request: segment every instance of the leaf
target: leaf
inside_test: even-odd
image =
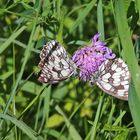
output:
[[[99,37],[101,38],[99,39],[104,40],[104,33],[105,35],[104,30],[104,24],[103,13],[103,9],[102,0],[99,0],[97,8],[97,12],[98,26],[98,32],[99,32],[103,35]]]
[[[140,14],[140,0],[135,0],[135,4],[136,10],[137,11],[139,12],[139,16]]]
[[[124,140],[128,139],[129,130],[128,130],[126,131],[125,131],[116,136],[113,140]]]
[[[64,121],[63,117],[61,115],[57,114],[53,114],[53,115],[49,117],[48,122],[46,122],[46,127],[49,128],[60,126]]]
[[[34,136],[38,134],[30,128],[23,122],[19,120],[18,120],[15,118],[8,115],[3,115],[5,114],[0,113],[0,118],[4,119],[4,120],[12,122],[14,124],[20,129],[30,138],[33,140],[37,140],[37,138],[38,137]]]
[[[43,134],[47,134],[52,136],[58,139],[59,140],[67,140],[67,137],[62,134],[60,134],[62,133],[52,129],[44,129],[43,132]]]
[[[28,92],[35,95],[38,93],[39,93],[39,92],[41,88],[42,87],[33,82],[29,81],[28,81],[22,86],[21,90]],[[22,80],[22,82],[23,82],[23,81]]]
[[[0,50],[0,54],[12,43],[15,39],[16,38],[26,29],[26,26],[22,26],[19,30],[13,33],[9,38],[10,39],[8,39],[1,45]]]
[[[134,52],[134,49],[131,38],[130,29],[128,26],[125,10],[124,12],[124,8],[125,9],[124,5],[124,1],[120,0],[117,0],[116,3],[115,7],[116,15],[116,20],[118,27],[118,31],[121,42],[123,48],[124,54],[124,56],[127,62],[132,79],[131,81],[133,86],[130,86],[129,95],[129,103],[132,115],[137,132],[138,136],[139,139],[140,137],[140,125],[136,125],[140,123],[139,122],[138,118],[140,118],[140,113],[139,109],[140,101],[140,93],[139,95],[140,87],[140,71],[139,67],[137,63],[138,63]],[[136,111],[134,114],[134,110]],[[133,106],[133,110],[132,108]]]
[[[53,91],[53,93],[52,97],[57,99],[60,100],[64,98],[67,94],[68,93],[68,89],[67,86],[66,86],[62,83],[60,83],[56,89],[56,90]]]
[[[87,5],[84,9],[80,11],[80,13],[78,17],[74,23],[72,27],[71,27],[69,32],[72,33],[80,24],[84,19],[85,21],[85,19],[88,14],[92,9],[96,2],[96,0],[92,0],[91,2],[87,4]]]
[[[5,74],[0,75],[0,79],[3,80],[5,80],[9,77],[14,73],[14,70],[8,70],[10,71],[3,73]]]
[[[114,125],[116,126],[112,125],[105,124],[103,129],[107,131],[128,131],[129,129],[125,127],[118,126]]]
[[[70,135],[73,140],[82,140],[82,139],[78,132],[75,128],[70,122],[68,119],[59,107],[60,106],[56,106],[55,108],[63,117],[67,127]]]
[[[103,100],[103,96],[100,96],[100,98],[97,110],[96,114],[95,119],[92,126],[85,139],[86,140],[90,140],[88,139],[93,140],[94,140],[96,136],[97,131],[97,127],[99,123],[99,120],[102,106]]]
[[[131,84],[130,85],[129,94],[130,92],[129,97],[129,106],[131,111],[132,117],[134,121],[135,126],[137,131],[138,136],[140,137],[140,124],[139,126],[140,118],[140,106],[138,98],[135,96],[133,95],[136,95],[134,86]]]

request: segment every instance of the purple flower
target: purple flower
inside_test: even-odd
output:
[[[99,33],[97,33],[93,38],[91,44],[89,46],[82,48],[78,49],[74,54],[72,58],[79,70],[79,75],[80,79],[84,79],[82,80],[86,81],[90,80],[93,75],[98,71],[100,65],[107,59],[114,59],[116,55],[113,52],[112,54],[112,50],[105,46],[106,44],[107,43],[100,41],[102,40],[98,40],[98,39],[101,34]]]

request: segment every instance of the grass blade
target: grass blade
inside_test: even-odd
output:
[[[140,87],[140,72],[139,67],[137,63],[136,57],[134,51],[134,49],[131,38],[130,30],[128,26],[125,9],[124,5],[124,1],[120,0],[118,0],[117,2],[116,0],[116,5],[115,9],[116,13],[116,19],[118,27],[118,31],[119,35],[122,45],[124,53],[124,56],[128,64],[129,69],[131,74],[132,79],[132,83],[134,87],[131,86],[130,89],[129,95],[130,95],[129,100],[130,108],[132,112],[131,112],[133,117],[135,126],[136,126],[138,136],[140,139],[140,126],[139,126],[135,124],[139,124],[139,120],[135,119],[138,118],[140,118],[139,106],[140,104],[140,93],[139,95]],[[135,110],[138,112],[134,114],[132,114],[133,110]],[[133,105],[133,107],[135,106],[137,108],[132,108]],[[133,96],[131,95],[130,94],[133,94]],[[135,100],[136,99],[138,100]]]
[[[105,35],[104,30],[104,26],[103,13],[103,9],[102,0],[99,0],[97,8],[97,13],[98,27],[98,32],[99,32],[103,35],[99,37],[101,38],[99,39],[104,40],[104,33]]]
[[[103,100],[103,96],[100,96],[100,98],[97,110],[94,122],[93,121],[93,125],[86,137],[85,140],[90,140],[88,139],[93,140],[94,140],[96,135],[97,129],[98,121],[100,117],[101,109]]]
[[[132,117],[134,121],[134,122],[137,132],[138,137],[140,138],[140,127],[139,122],[140,118],[140,114],[139,103],[138,105],[139,101],[138,98],[135,96],[133,96],[137,93],[135,93],[135,89],[133,85],[131,83],[130,86],[130,92],[131,94],[129,96],[129,106],[131,111]]]
[[[91,2],[87,4],[87,5],[80,13],[77,19],[74,23],[74,25],[72,27],[72,29],[71,27],[69,32],[72,33],[79,25],[84,19],[85,21],[85,19],[88,14],[92,9],[96,2],[96,0],[92,0]]]
[[[16,126],[20,129],[26,134],[27,134],[27,136],[33,140],[37,140],[37,138],[33,133],[33,132],[37,134],[36,135],[38,134],[30,128],[23,122],[19,120],[18,120],[15,118],[8,115],[7,115],[0,113],[0,118],[4,119],[4,120],[12,122],[14,125],[15,123],[15,127]]]
[[[78,132],[74,127],[69,121],[68,119],[59,107],[60,106],[56,106],[56,108],[55,108],[63,117],[65,121],[67,127],[69,131],[69,133],[72,139],[75,140],[82,140],[82,139]]]
[[[0,50],[0,54],[14,41],[26,28],[26,26],[22,26],[18,31],[12,34],[9,38],[10,39],[8,39],[1,45]]]
[[[59,134],[61,133],[53,129],[44,129],[43,132],[44,133],[52,136],[59,140],[67,140],[67,137],[61,134]]]
[[[97,110],[95,118],[94,123],[91,129],[91,135],[90,140],[94,140],[96,135],[98,122],[100,115],[102,104],[103,100],[103,96],[100,96],[100,98]]]
[[[7,111],[13,98],[15,94],[19,83],[22,77],[25,67],[26,64],[30,55],[30,50],[33,48],[34,44],[33,42],[32,42],[36,26],[37,22],[37,18],[38,18],[37,16],[36,19],[35,19],[33,27],[29,41],[28,46],[25,51],[24,55],[24,57],[25,55],[24,60],[22,64],[21,69],[16,82],[10,94],[11,95],[4,110],[4,114],[6,114]]]

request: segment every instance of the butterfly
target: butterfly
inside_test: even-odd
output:
[[[120,58],[117,58],[113,60],[105,60],[99,67],[99,69],[92,79],[90,81],[91,85],[92,84],[96,83],[98,87],[102,89],[104,92],[108,93],[108,94],[120,99],[124,100],[128,100],[128,94],[130,79],[130,74],[127,66],[124,61]]]
[[[70,58],[64,47],[57,42],[58,41],[53,40],[44,45],[42,51],[41,49],[40,58],[41,59],[38,65],[39,69],[40,67],[40,72],[38,80],[42,83],[54,84],[59,82],[68,78],[74,74],[76,74],[76,66],[74,62]]]

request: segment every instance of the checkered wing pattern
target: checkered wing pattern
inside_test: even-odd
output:
[[[128,100],[128,92],[130,80],[130,74],[127,66],[123,60],[119,58],[112,60],[107,60],[99,67],[99,71],[97,73],[96,80],[94,80],[98,86],[99,87],[105,92],[117,98],[124,100]]]
[[[44,45],[44,46],[40,54],[40,59],[41,59],[38,65],[41,70],[40,73],[38,80],[42,83],[47,83],[52,84],[57,83],[68,78],[76,72],[76,67],[74,63],[69,57],[64,47],[59,44],[59,43],[54,40],[53,40]]]

